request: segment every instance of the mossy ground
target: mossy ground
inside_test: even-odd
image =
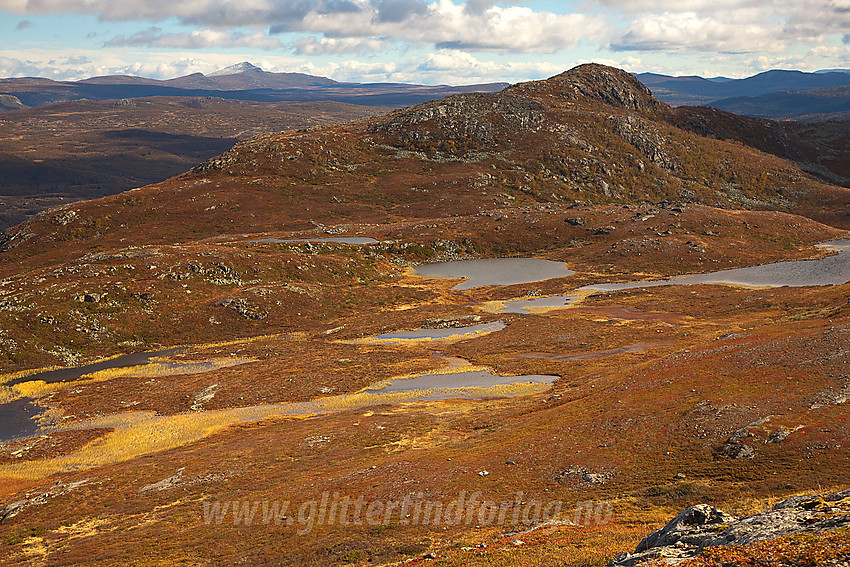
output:
[[[484,302],[522,296],[532,289],[551,296],[600,280],[639,279],[824,254],[810,245],[843,233],[783,213],[740,213],[691,206],[675,216],[661,210],[651,221],[636,220],[635,210],[613,207],[519,212],[508,243],[487,224],[461,225],[480,251],[516,245],[521,253],[566,261],[577,273],[564,279],[456,292],[451,281],[417,279],[387,260],[405,258],[403,250],[370,257],[360,248],[328,244],[309,251],[301,246],[241,244],[159,247],[156,257],[93,260],[71,264],[81,271],[61,276],[61,287],[37,270],[13,278],[13,296],[36,308],[4,314],[13,337],[46,347],[7,365],[8,372],[60,362],[46,350],[77,349],[86,356],[116,354],[115,337],[145,336],[145,346],[195,345],[174,358],[188,362],[236,356],[256,361],[197,374],[169,376],[111,376],[50,389],[40,398],[74,420],[143,410],[192,421],[215,411],[278,402],[295,402],[353,392],[381,380],[440,368],[443,357],[459,357],[502,374],[554,374],[560,377],[548,392],[507,399],[425,402],[346,410],[316,418],[278,418],[211,431],[195,441],[74,472],[24,480],[9,475],[0,484],[3,503],[44,492],[57,480],[94,479],[77,489],[28,508],[0,525],[0,537],[22,540],[8,547],[3,563],[86,564],[383,564],[412,559],[438,565],[600,565],[638,541],[684,506],[705,501],[734,513],[761,510],[776,499],[802,491],[847,487],[847,408],[834,402],[847,385],[850,318],[847,286],[749,289],[724,286],[657,287],[593,295],[568,308],[530,315],[494,314],[478,307]],[[614,513],[609,524],[549,527],[518,536],[504,536],[505,526],[405,525],[397,517],[384,526],[320,525],[300,536],[295,526],[204,524],[203,501],[311,501],[327,492],[388,502],[412,494],[442,501],[478,491],[487,500],[561,500],[569,511],[580,501],[611,502]],[[432,325],[441,320],[472,321],[506,321],[505,330],[459,341],[382,345],[355,341],[382,332]],[[109,437],[109,428],[51,434],[37,442],[21,441],[4,446],[3,463],[29,463],[30,470]],[[436,237],[450,221],[434,220],[439,230],[407,224],[369,228],[372,235],[416,240],[439,255]],[[569,244],[563,217],[581,214],[592,224],[617,225],[615,234],[582,234],[582,245]],[[651,345],[642,350],[564,362],[515,356],[529,351],[562,354],[597,353],[642,342]],[[727,437],[743,427],[756,451],[754,459],[730,459],[719,452]],[[63,312],[83,311],[105,329],[101,338],[64,326]],[[265,319],[247,319],[216,302],[226,296],[247,297]],[[73,298],[75,288],[115,289],[97,304],[86,305]],[[196,393],[213,384],[220,385],[201,413],[187,413]],[[213,269],[218,261],[238,274],[200,275],[187,267],[194,262]],[[183,469],[181,480],[164,490],[141,490]],[[134,262],[136,277],[108,271],[116,263]],[[542,248],[525,242],[522,233],[549,233]],[[795,430],[781,443],[768,443],[770,434],[783,428]],[[155,294],[153,301],[132,296],[130,287]],[[682,235],[655,236],[677,222]],[[32,319],[50,314],[56,322],[43,327]],[[588,481],[584,473],[601,475],[601,485]],[[432,550],[437,559],[417,559]],[[700,240],[703,252],[686,243]]]

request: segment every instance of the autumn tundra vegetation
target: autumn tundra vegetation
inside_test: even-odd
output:
[[[766,121],[666,106],[632,75],[602,65],[583,65],[547,80],[517,84],[495,93],[463,93],[339,124],[258,134],[168,180],[124,192],[48,209],[0,236],[0,418],[4,424],[0,458],[0,564],[51,565],[595,565],[844,565],[848,559],[850,346],[850,190],[806,171],[763,137],[757,148],[742,141],[748,134],[776,132]],[[487,260],[533,258],[562,266],[562,272],[542,274],[527,266],[509,278]],[[464,278],[422,274],[416,267],[462,260],[477,273],[474,287],[463,286]],[[143,361],[125,365],[118,356],[149,352]],[[687,274],[711,274],[706,283],[681,282]]]

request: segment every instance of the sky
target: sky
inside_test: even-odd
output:
[[[197,72],[206,73],[246,60],[270,72],[300,72],[354,82],[408,82],[426,84],[462,84],[543,79],[588,61],[602,63],[637,72],[741,78],[770,69],[814,70],[850,67],[850,0],[578,0],[574,1],[406,0],[103,0],[0,0],[0,77],[40,76],[58,80],[75,80],[99,75],[126,74],[165,79]]]

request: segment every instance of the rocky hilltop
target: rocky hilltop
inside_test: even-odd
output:
[[[743,145],[692,133],[671,124],[670,108],[654,98],[632,75],[602,65],[583,65],[551,79],[516,85],[496,94],[460,94],[394,112],[382,117],[341,126],[258,135],[197,167],[186,175],[129,193],[71,206],[76,221],[57,224],[49,213],[5,234],[1,245],[6,263],[51,252],[43,243],[60,240],[91,251],[127,237],[140,244],[185,238],[209,237],[233,231],[301,230],[317,223],[354,221],[365,222],[439,215],[449,202],[454,212],[468,214],[491,209],[503,203],[552,204],[576,202],[632,204],[672,200],[729,208],[777,210],[799,213],[836,226],[850,226],[850,191],[820,182],[791,163]],[[139,230],[145,226],[157,226],[157,231]],[[285,220],[274,212],[286,211]]]
[[[506,90],[534,98],[546,97],[554,105],[565,102],[579,102],[598,101],[614,107],[620,107],[650,115],[660,116],[669,112],[669,107],[657,99],[647,87],[631,74],[619,69],[596,64],[584,64],[544,81],[534,81],[511,86]]]

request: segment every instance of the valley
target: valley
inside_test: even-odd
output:
[[[91,100],[68,102],[0,113],[0,230],[17,224],[52,206],[109,195],[167,179],[231,148],[236,142],[261,132],[295,129],[332,124],[385,112],[388,108],[359,106],[329,102],[254,102],[232,101],[216,98],[184,98],[152,97],[95,102]]]
[[[608,66],[584,65],[547,80],[513,85],[498,93],[462,94],[341,124],[258,134],[168,180],[134,190],[50,209],[0,236],[0,419],[7,419],[0,454],[0,564],[503,565],[604,565],[693,504],[707,503],[740,517],[762,511],[785,498],[847,489],[850,380],[850,288],[846,249],[850,226],[850,190],[805,172],[790,161],[747,145],[677,126],[678,116],[631,75]],[[817,553],[847,545],[847,528],[813,534],[806,544]],[[840,503],[822,509],[836,519],[846,512]]]

